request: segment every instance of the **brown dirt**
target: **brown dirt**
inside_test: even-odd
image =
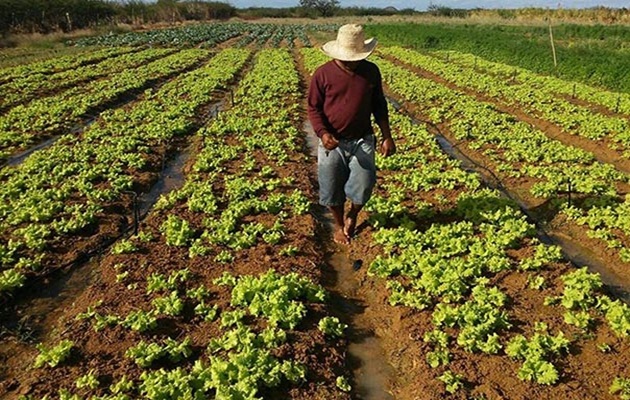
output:
[[[391,392],[396,399],[463,399],[484,394],[488,398],[525,399],[540,398],[559,399],[612,398],[607,391],[611,382],[610,375],[627,375],[628,367],[619,367],[619,359],[607,357],[597,350],[593,342],[573,346],[571,355],[554,361],[561,374],[561,380],[556,386],[546,387],[518,380],[517,374],[520,364],[503,355],[490,356],[466,353],[460,349],[453,350],[450,369],[465,376],[466,390],[452,396],[445,393],[443,384],[435,379],[444,371],[443,367],[433,371],[425,361],[426,353],[432,349],[422,341],[423,334],[432,328],[430,312],[414,310],[406,307],[392,307],[388,305],[389,292],[383,280],[367,275],[367,269],[374,258],[383,251],[373,243],[372,236],[375,231],[367,222],[363,213],[358,222],[358,234],[347,249],[349,260],[362,260],[363,266],[346,286],[357,285],[351,297],[361,300],[362,313],[354,318],[353,323],[373,330],[386,353],[387,361],[395,371],[390,381]],[[542,273],[549,287],[541,292],[527,288],[527,273],[517,272],[506,272],[493,277],[492,283],[497,284],[510,300],[510,320],[516,328],[502,338],[506,339],[516,333],[532,335],[534,322],[545,321],[554,332],[561,328],[567,335],[577,335],[577,331],[563,323],[564,310],[559,307],[543,306],[545,296],[558,295],[562,286],[559,276],[570,271],[572,265],[559,263],[551,266]],[[613,346],[616,354],[624,354],[630,347],[628,343],[615,337],[599,318],[597,344],[605,341]],[[531,254],[534,250],[526,244],[512,256],[516,262]],[[414,194],[414,198],[432,202],[437,191],[433,190],[427,193]],[[439,190],[440,194],[453,200],[460,192]],[[384,194],[379,187],[386,179],[386,172],[380,171],[377,193]],[[508,183],[508,187],[518,183],[518,188],[532,183],[522,180]],[[437,215],[419,226],[438,222],[441,217]],[[447,126],[439,126],[438,129],[448,137]],[[486,158],[484,164],[491,164]]]
[[[4,319],[11,314],[11,305],[13,298],[18,298],[22,302],[28,302],[32,288],[47,282],[46,277],[57,270],[70,268],[74,264],[80,262],[117,238],[133,225],[133,200],[131,196],[124,193],[119,201],[103,205],[104,212],[99,215],[96,223],[75,235],[62,237],[50,244],[50,250],[45,253],[42,270],[38,271],[34,278],[27,280],[25,286],[14,292],[11,298],[4,297],[1,301],[0,318]],[[153,153],[147,155],[147,165],[143,171],[132,171],[133,179],[133,190],[137,193],[146,193],[157,182],[164,161],[169,158],[178,147],[182,147],[186,140],[176,136],[172,143],[165,145],[158,145],[153,149]],[[121,105],[116,103],[116,107],[128,109],[144,97],[141,89],[137,98],[132,94],[127,94]],[[151,87],[157,89],[174,78],[171,76],[153,83]],[[202,108],[196,123],[198,127],[206,118]],[[222,98],[228,91],[217,91],[217,99]],[[231,84],[241,77],[243,72],[236,75]],[[74,199],[70,201],[82,202],[82,199]],[[190,131],[194,131],[198,128],[193,127]]]
[[[614,349],[614,353],[620,356],[630,350],[630,345],[612,334],[600,317],[596,324],[601,328],[595,340],[573,346],[570,355],[554,361],[561,374],[561,380],[557,385],[549,387],[524,382],[518,379],[517,374],[520,364],[503,355],[488,356],[468,353],[458,349],[452,351],[452,361],[449,367],[452,371],[464,375],[467,389],[464,393],[449,395],[444,392],[443,385],[436,379],[443,371],[443,367],[433,371],[424,360],[431,348],[422,341],[423,334],[432,329],[431,312],[414,310],[406,307],[393,308],[387,305],[388,292],[383,280],[371,278],[363,270],[357,279],[361,282],[360,295],[379,299],[380,306],[366,309],[366,316],[375,327],[391,363],[397,372],[393,392],[396,399],[464,399],[484,394],[487,398],[520,399],[546,398],[551,399],[612,399],[607,390],[611,382],[611,376],[626,376],[630,371],[624,362],[620,362],[618,357],[608,357],[596,348],[595,343],[609,343]],[[559,294],[558,289],[561,285],[557,277],[569,271],[569,265],[559,264],[553,266],[542,274],[552,287],[541,292],[527,288],[527,274],[512,272],[498,279],[498,285],[511,301],[509,310],[511,323],[517,327],[516,332],[530,336],[533,332],[533,322],[540,321],[547,322],[553,333],[561,329],[570,337],[579,337],[579,333],[562,322],[562,308],[543,306],[544,296]],[[351,251],[363,255],[370,242],[370,233],[366,232],[361,239],[352,243]],[[363,258],[367,267],[377,251],[373,251]],[[507,341],[510,334],[501,336]]]
[[[564,95],[560,94],[564,99],[576,105],[587,108],[593,111],[609,117],[616,117],[625,118],[630,120],[630,115],[625,114],[621,113],[615,112],[601,105],[594,103],[575,97],[568,95]]]
[[[70,86],[66,85],[61,85],[53,89],[41,90],[28,94],[17,102],[0,107],[0,114],[8,111],[12,108],[30,101],[44,97],[49,97],[57,95],[69,89],[73,86],[85,84],[100,80],[110,79],[112,77],[108,75],[101,75],[100,77],[92,78],[88,81],[84,80],[75,82]],[[108,106],[97,109],[99,112],[111,108],[115,108],[133,99],[138,95],[144,92],[145,88],[141,88],[137,93],[131,93],[123,98]],[[137,68],[145,65],[149,63],[168,56],[176,52],[176,49],[169,49],[171,51],[158,58],[154,58],[145,61],[131,68]],[[155,81],[146,87],[155,87],[160,86],[160,81]],[[91,110],[90,110],[90,114],[96,112]],[[133,51],[139,51],[139,48]]]
[[[78,123],[74,124],[71,128],[67,126],[67,122],[65,122],[57,129],[44,132],[29,132],[32,136],[31,144],[15,148],[13,153],[10,157],[14,157],[20,153],[25,151],[38,145],[53,137],[60,135],[69,130],[74,133],[79,134],[90,124],[97,119],[99,114],[110,109],[117,108],[131,107],[137,101],[141,100],[146,90],[151,89],[155,91],[176,77],[180,75],[198,68],[208,60],[205,59],[185,69],[170,74],[161,78],[151,80],[141,88],[129,90],[102,104],[96,106],[87,110],[85,114],[80,117]]]
[[[214,48],[219,49],[225,49],[235,47],[236,44],[242,39],[244,35],[239,35],[237,36],[229,39],[223,42],[217,44]],[[202,45],[203,43],[198,46],[198,47]]]
[[[107,384],[124,374],[136,378],[141,370],[122,355],[129,346],[146,336],[118,328],[109,328],[96,334],[86,322],[75,321],[74,316],[102,298],[104,306],[98,310],[123,314],[133,309],[147,308],[150,300],[143,289],[146,277],[155,272],[164,273],[188,267],[194,275],[190,287],[203,283],[212,288],[212,302],[225,309],[229,303],[229,292],[224,288],[212,286],[211,282],[225,270],[237,274],[260,274],[273,265],[280,272],[296,271],[329,286],[338,285],[325,263],[326,251],[335,251],[321,246],[323,228],[311,214],[286,220],[287,235],[282,242],[295,244],[301,250],[297,256],[289,259],[277,255],[277,247],[262,243],[236,254],[235,262],[226,266],[212,261],[214,255],[189,259],[185,249],[166,246],[158,230],[165,217],[164,213],[154,213],[142,224],[142,231],[151,231],[158,240],[143,245],[136,255],[107,255],[98,267],[99,279],[66,310],[47,339],[50,344],[60,338],[72,338],[79,348],[68,365],[52,369],[28,370],[36,351],[32,347],[22,348],[23,354],[5,359],[12,372],[0,386],[0,395],[15,399],[19,393],[40,395],[74,385],[74,380],[92,368],[103,375],[102,383]],[[358,222],[358,235],[347,248],[348,259],[362,259],[363,267],[353,276],[354,298],[362,300],[362,313],[356,319],[360,325],[374,330],[387,354],[387,360],[397,372],[390,383],[396,399],[462,399],[484,394],[487,398],[522,399],[613,399],[606,391],[613,377],[630,375],[630,344],[615,337],[598,316],[596,339],[572,345],[570,355],[554,361],[561,373],[561,382],[549,388],[520,381],[516,376],[520,364],[502,356],[474,355],[455,349],[450,369],[466,376],[466,390],[455,395],[447,395],[437,378],[443,370],[431,370],[424,360],[429,347],[422,341],[422,334],[431,328],[430,312],[387,305],[388,292],[384,280],[366,275],[369,264],[381,251],[372,241],[373,228],[366,224],[364,212]],[[309,384],[262,393],[266,399],[348,399],[331,385],[335,376],[345,373],[346,349],[344,341],[332,342],[324,338],[314,325],[320,316],[330,311],[321,305],[309,304],[309,315],[298,331],[292,333],[289,345],[278,351],[306,363],[309,369]],[[560,328],[571,338],[578,333],[562,322],[562,308],[543,306],[543,297],[558,294],[561,287],[559,276],[572,268],[567,263],[557,263],[542,272],[549,286],[541,292],[527,288],[527,274],[519,272],[498,273],[492,280],[511,298],[509,310],[515,333],[531,334],[533,330],[533,315],[548,323],[553,333]],[[219,332],[218,322],[202,322],[188,317],[186,321],[163,317],[154,336],[190,336],[194,342],[196,354],[200,354],[205,343]],[[294,176],[298,187],[315,200],[314,165],[295,155],[280,171],[280,176]],[[174,212],[188,219],[192,226],[202,227],[202,217],[180,206]],[[130,274],[123,284],[116,282],[115,264],[123,264]],[[615,349],[612,354],[601,354],[594,344],[607,342]],[[518,261],[532,251],[526,242],[522,250],[511,255]],[[452,199],[458,194],[456,190],[441,193]],[[129,290],[126,285],[138,282],[138,288]],[[260,216],[252,219],[266,222],[266,217]],[[238,160],[228,170],[238,169]],[[305,73],[298,56],[298,68]],[[421,197],[431,199],[431,193]]]

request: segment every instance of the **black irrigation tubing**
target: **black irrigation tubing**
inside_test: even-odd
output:
[[[137,209],[137,192],[125,191],[123,193],[134,193],[134,197],[132,214],[134,218],[134,224],[127,226],[120,234],[106,240],[93,250],[85,253],[73,260],[58,266],[49,268],[45,274],[34,276],[36,277],[29,278],[25,285],[17,289],[21,291],[27,287],[35,284],[49,278],[53,274],[58,271],[70,268],[75,268],[87,262],[93,258],[101,255],[113,244],[128,234],[132,229],[137,233],[139,221],[137,218],[138,214]],[[8,293],[0,296],[0,306],[5,306],[9,299],[14,297],[14,293]]]
[[[564,247],[556,240],[552,236],[544,226],[527,208],[523,203],[513,196],[503,183],[501,179],[491,170],[484,165],[479,164],[469,157],[462,151],[458,151],[460,156],[476,168],[485,170],[496,181],[496,188],[506,197],[518,205],[520,210],[525,214],[528,219],[534,223],[540,238],[544,243],[558,245],[562,248]],[[451,144],[441,131],[438,126],[429,121],[419,120],[402,108],[401,104],[390,98],[390,103],[399,111],[411,119],[414,124],[419,124],[424,123],[432,128],[454,149],[463,144],[464,140]],[[620,290],[614,282],[610,282],[606,285],[611,293],[627,303],[627,289],[622,285]],[[579,263],[576,258],[563,249],[564,254],[566,259],[576,265],[581,264],[589,266],[589,263]],[[450,154],[444,147],[440,145],[443,151],[457,160],[456,154]],[[569,203],[571,200],[571,192],[569,191],[568,196]],[[487,186],[489,183],[485,178],[484,180]]]
[[[533,222],[542,238],[549,243],[555,243],[555,242],[540,221],[531,214],[525,205],[511,194],[500,178],[490,169],[484,165],[479,164],[469,157],[463,152],[459,150],[459,154],[468,162],[476,168],[485,170],[496,182],[496,188],[508,198],[516,204],[517,204],[523,213],[527,216],[529,220]],[[401,112],[411,119],[413,123],[419,125],[422,123],[430,126],[455,149],[465,142],[463,140],[453,144],[448,141],[437,125],[429,121],[418,120],[408,112],[402,109],[401,104],[389,98],[391,104],[400,112]],[[448,154],[448,153],[441,145],[440,147]],[[450,156],[457,159],[455,155]],[[485,181],[487,185],[489,182]]]
[[[61,270],[71,268],[75,268],[85,263],[94,257],[102,255],[111,245],[125,236],[133,229],[135,235],[138,233],[140,220],[145,218],[147,214],[141,217],[138,198],[139,194],[133,191],[122,191],[122,193],[131,195],[133,200],[132,207],[133,225],[126,227],[120,234],[106,240],[95,249],[83,254],[76,259],[55,267],[48,269],[46,274],[40,275],[30,278],[25,285],[17,289],[19,292],[29,286],[48,278],[54,273]],[[0,294],[0,307],[6,306],[10,298],[13,298],[15,293],[9,292],[10,293]],[[162,156],[160,178],[163,176],[166,165],[166,157]],[[232,104],[234,104],[234,88],[237,83],[232,83],[229,87]],[[235,75],[235,82],[241,81],[240,75],[248,68],[244,67]],[[244,66],[251,60],[255,52],[251,53]],[[201,127],[196,125],[191,131],[198,131]],[[218,105],[214,105],[218,116]],[[4,160],[0,167],[6,164]]]
[[[134,229],[134,235],[138,234],[139,223],[140,217],[139,212],[138,197],[139,197],[137,193],[133,191],[127,190],[129,191],[123,191],[122,193],[128,194],[132,196],[133,202],[132,206],[134,223],[133,225]],[[164,163],[162,166],[162,172],[164,169]]]

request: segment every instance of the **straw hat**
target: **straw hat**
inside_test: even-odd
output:
[[[377,43],[377,39],[373,38],[365,40],[362,26],[355,24],[348,24],[340,27],[338,33],[336,40],[325,43],[321,49],[327,55],[335,59],[343,61],[356,61],[366,59],[373,51]]]

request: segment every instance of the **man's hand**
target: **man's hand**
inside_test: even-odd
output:
[[[328,150],[331,151],[335,149],[339,144],[339,140],[335,139],[333,135],[329,133],[324,133],[321,138],[323,146]]]
[[[383,140],[381,144],[381,154],[386,157],[388,157],[396,153],[396,147],[394,142],[392,138],[390,137],[383,139]]]

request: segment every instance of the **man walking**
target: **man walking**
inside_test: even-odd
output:
[[[381,75],[377,66],[365,60],[373,51],[377,42],[374,38],[365,41],[361,25],[349,24],[341,27],[338,32],[337,39],[322,46],[322,51],[333,59],[319,67],[313,75],[308,94],[308,115],[315,132],[320,139],[318,150],[318,175],[320,204],[328,207],[333,215],[336,226],[334,237],[335,242],[347,245],[354,234],[358,214],[370,197],[376,181],[375,153],[376,141],[371,122],[372,114],[382,134],[379,149],[384,156],[393,155],[396,150],[390,131],[387,103],[383,92]],[[344,219],[344,206],[347,197],[352,203]]]

